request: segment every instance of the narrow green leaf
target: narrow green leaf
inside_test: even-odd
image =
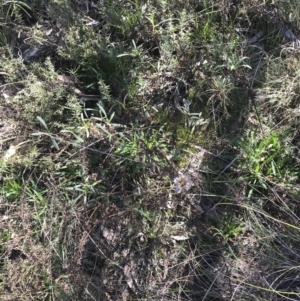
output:
[[[44,127],[49,133],[49,130],[46,124],[46,122],[41,118],[43,117],[37,116],[38,121],[40,122],[43,127],[44,125]]]
[[[51,136],[50,137],[54,147],[58,150],[60,150],[60,149],[55,139]]]

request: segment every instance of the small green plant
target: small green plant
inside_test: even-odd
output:
[[[214,236],[218,236],[222,238],[226,243],[236,240],[240,234],[244,232],[246,229],[245,224],[244,226],[242,217],[236,218],[238,217],[231,217],[230,214],[225,213],[218,221],[217,219],[218,226],[216,227],[212,227],[212,230],[216,232],[215,233]]]
[[[31,11],[31,7],[25,2],[16,0],[3,0],[0,6],[1,8],[1,15],[4,16],[5,16],[5,20],[7,21],[12,17],[17,18],[20,14],[22,12],[30,16],[29,11]]]
[[[259,183],[266,188],[265,181],[267,180],[283,182],[294,182],[298,177],[298,173],[293,159],[293,147],[289,145],[288,140],[287,142],[281,133],[272,133],[267,137],[263,137],[253,132],[249,132],[247,137],[242,139],[239,144],[242,154],[242,158],[240,161],[241,165],[249,171],[249,180],[254,184]]]
[[[47,132],[46,133],[44,132],[37,132],[31,135],[40,136],[45,135],[49,137],[50,137],[52,143],[54,147],[58,150],[60,149],[55,139],[51,133],[51,131],[48,127],[46,123],[43,119],[42,117],[38,116],[37,117],[38,121],[39,121],[44,128],[45,128]]]
[[[231,103],[230,98],[230,93],[234,86],[231,79],[232,78],[220,76],[217,76],[213,78],[212,82],[211,87],[208,91],[210,95],[208,102],[210,104],[211,104],[212,109],[212,113],[215,124],[218,124],[218,121],[222,116],[229,117],[228,108],[229,107]]]
[[[129,2],[126,6],[126,10],[119,4],[114,3],[114,1],[106,1],[104,7],[99,6],[99,13],[104,13],[107,21],[111,28],[115,30],[117,34],[121,34],[121,38],[125,38],[131,35],[135,31],[137,26],[139,26],[141,17],[141,9],[139,1],[135,1]]]
[[[1,190],[5,197],[12,201],[19,201],[19,199],[21,195],[23,190],[23,186],[19,183],[16,181],[12,179],[7,179]]]
[[[117,157],[116,162],[117,166],[121,166],[127,170],[129,178],[131,175],[137,176],[141,176],[149,167],[151,163],[155,162],[163,164],[165,161],[165,151],[167,150],[167,146],[163,138],[164,136],[164,127],[160,127],[157,131],[156,129],[145,131],[143,129],[133,126],[132,131],[129,135],[124,133],[119,133],[119,138],[117,143],[117,147],[114,153]]]
[[[68,47],[60,49],[59,53],[62,58],[67,59],[72,63],[73,67],[72,69],[78,79],[85,82],[85,88],[93,92],[97,91],[99,81],[103,81],[106,85],[110,85],[112,91],[123,88],[125,85],[124,79],[125,73],[129,66],[130,61],[130,57],[122,55],[125,51],[124,51],[121,43],[114,46],[108,37],[103,37],[99,34],[83,24],[81,24],[80,28],[75,31],[70,30],[67,36],[68,42]]]
[[[250,59],[248,57],[244,57],[240,58],[236,55],[232,56],[234,57],[227,57],[227,56],[224,58],[226,62],[226,64],[221,66],[225,66],[231,71],[235,71],[239,69],[237,68],[243,67],[247,68],[252,69],[248,62],[246,62]]]

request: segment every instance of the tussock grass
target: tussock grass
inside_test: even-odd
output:
[[[274,1],[270,4],[254,1],[122,1],[106,0],[101,2],[65,1],[41,2],[3,1],[0,12],[0,93],[0,295],[3,300],[182,300],[296,300],[300,299],[299,284],[299,161],[299,57],[297,49],[285,40],[282,30],[288,28],[297,36],[299,4],[295,1]]]

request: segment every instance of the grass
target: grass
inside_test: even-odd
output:
[[[0,13],[0,93],[0,295],[3,300],[131,300],[299,300],[299,183],[300,167],[299,146],[299,54],[281,35],[280,26],[288,26],[297,36],[299,4],[295,1],[275,1],[267,5],[255,0],[247,1],[122,1],[107,0],[93,4],[60,0],[47,3],[37,1],[2,1]]]

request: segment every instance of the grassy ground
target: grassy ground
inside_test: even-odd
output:
[[[0,296],[4,301],[51,300],[128,300],[132,301],[153,300],[300,300],[300,241],[299,237],[300,225],[300,152],[299,51],[283,36],[287,29],[297,36],[300,29],[300,7],[297,1],[275,0],[270,3],[259,1],[134,0],[74,1],[69,0],[35,1],[5,1],[0,4],[0,233]]]

